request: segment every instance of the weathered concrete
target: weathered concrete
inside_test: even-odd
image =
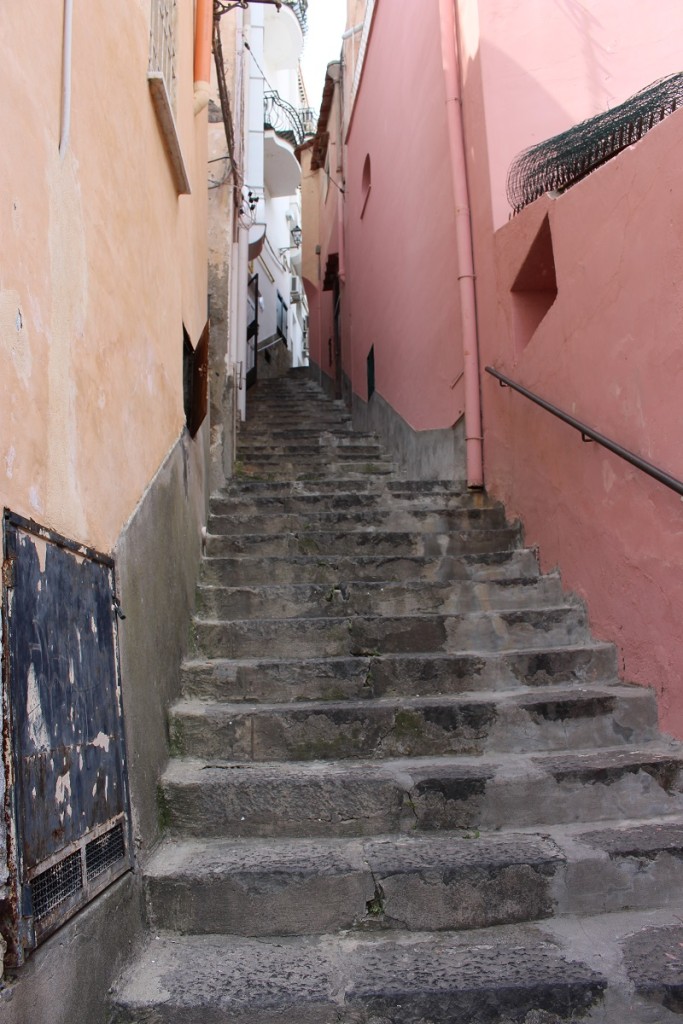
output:
[[[178,693],[180,682],[179,665],[189,642],[188,619],[192,611],[201,544],[201,525],[205,521],[207,496],[205,475],[207,432],[204,426],[193,442],[185,431],[163,464],[117,543],[116,554],[120,600],[126,617],[119,628],[122,683],[132,809],[136,851],[143,856],[159,836],[159,816],[156,795],[157,782],[168,755],[168,742],[164,710]]]
[[[0,987],[0,1018],[4,1024],[41,1024],[48,1021],[52,1024],[108,1024],[110,1014],[105,1002],[107,992],[117,976],[144,938],[144,911],[140,879],[129,873],[115,883],[69,921],[30,957],[26,964],[17,972],[12,972],[4,978],[5,987]]]
[[[398,462],[407,476],[415,480],[440,478],[461,482],[466,479],[464,423],[463,418],[450,429],[416,431],[385,401],[379,393],[375,392],[367,403],[353,393],[352,415],[354,427],[362,431],[375,431],[381,436],[388,450]]]

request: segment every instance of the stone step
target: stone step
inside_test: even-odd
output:
[[[306,484],[299,484],[300,490],[291,492],[256,492],[250,487],[246,493],[235,493],[224,497],[216,496],[211,499],[211,515],[220,517],[231,516],[238,518],[254,515],[262,515],[302,513],[307,517],[312,513],[377,511],[387,514],[397,511],[405,511],[417,513],[444,512],[494,509],[498,504],[480,496],[459,493],[445,494],[408,495],[384,490],[317,491],[313,489],[304,490]]]
[[[472,580],[483,581],[527,577],[539,572],[535,552],[527,549],[512,548],[504,551],[490,551],[473,555],[424,556],[420,555],[340,555],[319,554],[280,556],[267,556],[263,553],[226,555],[204,558],[199,574],[203,583],[223,585],[228,582],[234,586],[285,583],[321,583],[332,587],[349,581],[364,581],[375,582],[422,579],[426,581]]]
[[[340,935],[248,937],[225,935],[187,935],[161,932],[150,939],[140,958],[113,991],[113,1024],[273,1024],[552,1024],[582,1020],[597,1024],[665,1024],[679,1020],[683,989],[683,966],[681,959],[683,905],[677,899],[661,910],[638,910],[578,917],[565,916],[529,923],[458,932],[351,931]]]
[[[329,446],[348,448],[371,445],[377,446],[381,443],[377,434],[349,430],[345,428],[322,430],[316,427],[280,429],[270,429],[265,433],[258,430],[258,425],[253,425],[251,430],[240,429],[238,439],[240,449],[256,449],[271,450],[274,445],[286,444],[310,446],[316,449]]]
[[[551,574],[543,577],[534,576],[508,580],[484,582],[462,581],[438,582],[404,581],[360,582],[354,581],[334,585],[312,584],[273,584],[248,587],[230,587],[202,584],[198,587],[196,610],[200,617],[210,619],[336,617],[340,615],[383,615],[398,616],[419,613],[462,614],[467,612],[509,610],[539,606],[544,603],[557,604],[562,601],[562,587],[559,575]]]
[[[537,609],[507,610],[454,615],[363,616],[324,618],[241,620],[225,621],[194,618],[193,626],[194,653],[207,657],[248,658],[258,657],[266,650],[273,656],[306,658],[393,653],[425,653],[469,651],[497,651],[525,646],[530,649],[542,649],[549,646],[581,642],[588,639],[587,623],[584,608],[573,604],[556,604]]]
[[[385,451],[377,442],[367,441],[361,442],[352,435],[344,439],[343,443],[334,443],[331,437],[323,434],[316,439],[293,439],[290,443],[276,442],[272,439],[256,438],[252,440],[240,440],[238,446],[238,458],[245,459],[272,458],[285,456],[306,457],[317,457],[321,455],[332,455],[338,459],[360,457],[381,458]]]
[[[417,531],[390,531],[368,529],[344,530],[301,530],[291,533],[275,534],[207,535],[206,552],[209,557],[234,554],[269,556],[332,555],[414,555],[430,557],[505,551],[520,546],[521,532],[518,525],[496,529],[467,529],[443,533],[424,533]]]
[[[556,750],[646,743],[657,737],[657,710],[653,692],[639,687],[611,686],[570,690],[554,687],[524,693],[365,700],[360,701],[253,704],[181,700],[169,710],[172,751],[176,754],[198,758],[264,762],[280,759],[296,761],[450,755],[477,755],[486,753]]]
[[[607,979],[580,961],[564,957],[548,939],[518,931],[508,935],[488,931],[467,933],[468,939],[447,933],[435,936],[421,933],[342,937],[247,939],[224,936],[183,936],[161,933],[151,940],[113,995],[113,1024],[246,1024],[471,1024],[503,1024],[504,1020],[522,1022],[528,1012],[544,1010],[556,1015],[542,1020],[567,1020],[601,1002]]]
[[[348,484],[363,479],[375,480],[395,474],[396,467],[393,462],[376,459],[372,461],[326,459],[322,457],[318,460],[303,458],[297,462],[274,459],[269,463],[265,461],[246,463],[241,466],[240,473],[243,479],[252,478],[256,481],[267,482],[318,481],[327,471],[337,477],[343,476]]]
[[[514,650],[506,652],[389,655],[324,659],[282,659],[236,660],[220,658],[211,660],[189,659],[184,662],[182,672],[183,694],[190,699],[213,700],[291,702],[308,700],[335,701],[367,699],[377,697],[430,696],[471,692],[516,689],[527,687],[604,684],[616,678],[616,652],[612,645],[589,642],[581,645],[548,647],[542,651]]]
[[[683,812],[683,756],[678,748],[662,742],[637,748],[610,747],[563,753],[518,753],[475,757],[405,758],[368,761],[248,763],[172,757],[161,781],[162,816],[176,835],[210,838],[357,836],[403,832],[532,826],[677,814]]]
[[[231,498],[236,495],[240,497],[249,494],[272,496],[279,495],[284,496],[335,494],[341,492],[356,492],[360,490],[412,499],[432,495],[460,496],[472,500],[487,500],[475,493],[471,494],[453,482],[447,481],[402,481],[395,478],[376,480],[369,478],[362,484],[356,478],[352,480],[345,476],[334,476],[326,475],[310,481],[252,481],[247,478],[232,480],[216,498]]]
[[[475,830],[426,836],[397,835],[352,839],[206,840],[164,841],[145,868],[145,885],[153,927],[195,934],[238,934],[247,936],[302,935],[354,929],[360,934],[373,930],[432,931],[477,929],[562,915],[642,910],[680,899],[683,882],[683,816],[607,826],[602,823],[549,827],[541,834],[531,831],[480,832]]]
[[[506,525],[502,505],[483,508],[465,508],[425,510],[384,508],[334,511],[310,510],[303,514],[272,511],[260,514],[211,514],[208,525],[208,532],[213,535],[273,534],[290,532],[344,530],[379,530],[392,533],[411,532],[443,533],[473,529],[503,529]]]

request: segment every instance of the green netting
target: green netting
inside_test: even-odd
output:
[[[507,187],[508,201],[516,213],[546,192],[565,190],[647,133],[650,129],[683,104],[683,73],[676,73],[654,83],[611,110],[582,122],[563,133],[525,150],[516,157],[508,172]]]

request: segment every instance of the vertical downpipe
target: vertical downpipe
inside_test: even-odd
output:
[[[466,458],[468,488],[480,488],[484,487],[482,426],[480,388],[479,353],[471,222],[465,151],[455,0],[439,0],[442,55],[446,92],[446,107],[451,166],[456,218],[456,239],[458,259],[458,273],[464,365]]]
[[[196,0],[196,11],[194,61],[194,110],[195,116],[208,106],[210,95],[211,54],[212,44],[213,16],[213,0]]]
[[[64,0],[63,41],[62,88],[61,123],[61,133],[59,149],[60,158],[63,159],[69,146],[71,118],[72,53],[73,13],[73,0]]]

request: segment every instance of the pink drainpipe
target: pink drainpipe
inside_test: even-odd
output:
[[[469,488],[482,488],[484,484],[479,358],[472,238],[462,113],[461,88],[456,17],[456,0],[439,0],[442,55],[446,92],[446,107],[450,155],[456,218],[456,238],[458,258],[460,303],[464,361],[466,456],[467,480]]]

